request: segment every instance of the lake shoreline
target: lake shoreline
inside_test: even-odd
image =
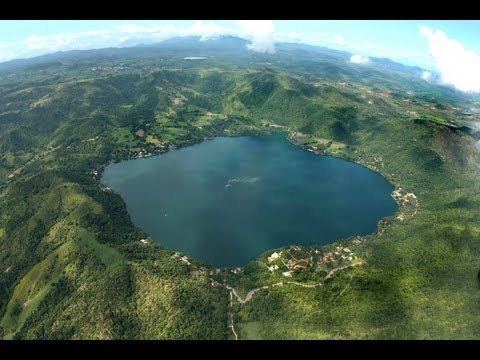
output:
[[[171,150],[179,150],[194,145],[202,143],[206,141],[224,137],[224,138],[252,136],[271,135],[279,132],[284,134],[289,143],[304,151],[327,157],[338,158],[366,168],[372,172],[380,174],[384,179],[394,187],[391,195],[400,187],[380,171],[373,169],[367,164],[357,161],[350,157],[333,155],[333,154],[317,152],[310,148],[301,145],[292,140],[292,134],[296,133],[290,130],[266,127],[263,131],[258,131],[253,134],[249,131],[247,134],[243,133],[229,134],[221,134],[203,139],[198,141],[194,141],[186,143],[178,143],[174,146],[170,146],[168,150],[159,151],[158,153],[147,156],[136,157],[132,156],[109,163],[103,166],[101,170],[96,173],[99,180],[103,174],[105,167],[113,163],[117,163],[127,161],[144,158],[149,158],[165,154]],[[402,212],[402,202],[392,196],[398,206],[395,212],[391,215],[381,218],[378,222],[375,231],[366,235],[357,236],[341,237],[330,243],[320,245],[323,247],[333,244],[347,243],[359,238],[366,238],[372,236],[380,235],[386,230],[392,219]],[[259,254],[240,268],[247,266],[251,262],[259,258],[263,254]],[[213,265],[200,260],[193,257],[194,261],[200,263],[207,265]],[[300,245],[303,247],[313,248],[319,245]],[[237,268],[240,266],[222,266],[220,268]],[[272,251],[279,248],[272,248],[267,251]],[[177,252],[173,248],[169,250]],[[100,186],[104,185],[100,181]],[[163,244],[158,246],[164,247]]]

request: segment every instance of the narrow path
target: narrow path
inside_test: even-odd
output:
[[[288,281],[285,283],[292,284],[300,286],[307,288],[314,288],[323,285],[323,282],[321,282],[314,284],[305,284],[293,281]]]
[[[291,284],[296,285],[307,288],[314,288],[323,285],[323,282],[312,284],[305,284],[293,281],[280,282],[269,285],[263,286],[249,291],[244,299],[241,298],[236,289],[228,285],[219,283],[213,279],[209,279],[214,283],[219,286],[224,287],[229,290],[231,298],[235,297],[240,304],[243,304],[250,301],[255,293],[260,290],[267,289],[271,287],[278,286],[282,286],[285,284]],[[340,270],[340,268],[337,269]]]
[[[241,298],[236,289],[226,284],[219,283],[219,282],[211,278],[209,279],[215,284],[224,287],[230,291],[231,297],[234,296],[240,304],[243,304],[250,301],[255,293],[260,290],[267,289],[271,287],[278,286],[282,286],[285,284],[290,284],[300,286],[306,288],[315,288],[319,286],[323,285],[323,281],[313,284],[306,284],[294,281],[277,282],[271,285],[267,285],[253,289],[249,291],[244,299]],[[334,269],[330,270],[325,277],[324,280],[326,280],[333,276],[337,271],[352,267],[357,265],[348,264]]]
[[[260,290],[269,288],[269,286],[265,286],[257,288],[254,289],[248,292],[244,300],[238,294],[235,288],[233,288],[227,285],[224,286],[231,291],[229,292],[234,295],[237,299],[240,304],[243,304],[251,300],[255,292],[259,291]]]
[[[232,331],[235,337],[235,340],[238,340],[238,335],[236,331],[234,326],[233,315],[233,298],[234,296],[241,305],[242,305],[250,301],[255,293],[260,290],[266,289],[277,286],[282,286],[286,284],[290,284],[300,286],[306,288],[315,288],[323,285],[324,280],[328,279],[334,275],[337,271],[352,267],[357,265],[347,265],[330,270],[322,281],[314,284],[306,284],[294,281],[278,282],[271,285],[267,285],[253,289],[249,291],[244,299],[241,298],[236,289],[226,284],[219,283],[219,282],[211,278],[210,279],[213,284],[223,287],[229,290],[230,298],[230,322],[229,327]]]
[[[334,273],[340,270],[342,270],[351,267],[356,265],[354,265],[349,264],[341,267],[335,268],[329,271],[325,277],[325,280],[330,278],[330,277],[334,275]]]
[[[235,330],[233,319],[233,313],[234,312],[230,311],[230,327],[235,337],[235,340],[238,340],[238,335]],[[230,293],[230,308],[231,310],[233,306],[232,301],[233,303],[233,296],[231,291]]]
[[[335,301],[340,298],[343,294],[350,286],[354,276],[352,275],[350,278],[350,280],[344,288],[338,295],[335,299],[334,301]]]

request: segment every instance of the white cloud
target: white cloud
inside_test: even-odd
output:
[[[341,35],[337,34],[336,33],[333,37],[333,39],[334,43],[340,46],[346,46],[347,44],[346,40]]]
[[[297,42],[301,41],[302,37],[302,35],[300,33],[296,32],[291,32],[287,34],[286,39],[289,40]]]
[[[427,27],[420,27],[420,33],[428,40],[429,51],[441,75],[441,78],[444,83],[449,84],[462,91],[467,92],[480,92],[480,55],[464,48],[463,44],[457,40],[448,38],[446,34],[440,30],[433,30]]]
[[[243,35],[251,42],[246,46],[251,50],[264,53],[275,53],[274,41],[274,37],[275,27],[272,20],[239,20],[238,22],[241,26],[240,32],[239,36]]]
[[[185,30],[183,33],[184,36],[193,35],[197,35],[201,37],[201,40],[206,40],[210,38],[229,34],[230,32],[229,30],[218,25],[213,23],[206,23],[202,21],[195,21],[193,25]]]
[[[119,38],[122,41],[128,40],[132,37],[138,36],[143,37],[147,36],[153,40],[162,40],[166,38],[178,35],[176,31],[175,27],[169,24],[161,25],[151,25],[147,26],[136,24],[126,24],[117,27],[117,34],[119,34]]]
[[[214,23],[209,22],[209,23],[199,20],[194,22],[192,25],[182,28],[174,26],[170,24],[158,25],[125,24],[117,27],[118,33],[126,37],[132,35],[146,37],[150,38],[152,40],[161,40],[177,36],[200,36],[203,41],[209,38],[229,33],[229,30]]]
[[[107,43],[112,37],[111,33],[107,31],[84,31],[84,32],[61,34],[44,36],[33,35],[28,37],[23,41],[27,49],[39,52],[48,52],[64,50],[81,49],[106,46]]]
[[[136,24],[125,24],[117,27],[117,29],[120,33],[131,34],[135,34],[163,32],[168,32],[173,30],[173,26],[169,25],[170,24],[162,25],[148,25],[148,26]]]
[[[33,35],[26,38],[24,42],[26,53],[33,53],[37,54],[66,50],[99,48],[111,46],[119,46],[125,41],[134,38],[139,38],[143,40],[148,40],[153,42],[165,40],[177,36],[188,36],[193,35],[200,36],[202,40],[231,32],[230,30],[213,23],[206,23],[202,21],[195,21],[192,25],[185,27],[176,27],[170,24],[155,25],[125,24],[110,30],[86,31],[74,33],[47,35]]]
[[[238,36],[249,41],[247,48],[254,51],[272,54],[275,50],[274,43],[280,39],[279,34],[275,32],[274,21],[252,20],[225,21],[221,23],[200,20],[179,25],[175,25],[163,22],[150,24],[135,23],[125,24],[101,30],[46,35],[34,34],[25,38],[20,44],[13,48],[15,55],[3,50],[4,46],[0,42],[0,62],[12,58],[27,57],[60,51],[80,49],[90,49],[120,46],[128,43],[133,44],[137,42],[153,43],[179,36],[199,36],[203,40],[223,35]],[[300,34],[291,32],[288,36],[296,41],[300,41]]]
[[[360,64],[365,64],[369,62],[370,60],[368,57],[356,54],[355,54],[350,57],[350,61],[351,63]]]
[[[284,42],[293,43],[297,43],[313,45],[318,45],[318,41],[316,39],[312,41],[313,40],[309,39],[302,34],[298,32],[292,31],[294,32],[282,33],[278,32],[274,32],[272,36],[272,40],[274,45],[278,43]]]
[[[8,45],[4,43],[0,42],[0,61],[7,61],[13,58],[14,57],[14,53],[10,50]]]
[[[229,35],[243,37],[251,42],[246,46],[253,51],[272,53],[274,52],[274,33],[275,29],[273,21],[249,20],[241,20],[232,22],[230,27],[221,26],[215,23],[198,20],[191,25],[183,28],[167,25],[148,25],[128,24],[117,27],[118,32],[127,38],[134,36],[146,38],[159,41],[176,36],[200,36],[202,41],[222,35]]]
[[[427,71],[423,71],[421,76],[423,80],[430,81],[432,76],[431,72]]]
[[[13,59],[15,56],[14,52],[10,50],[4,50],[3,47],[0,51],[0,61],[7,61]]]
[[[113,45],[122,45],[122,43],[128,40],[135,39],[141,39],[141,41],[156,42],[168,39],[173,37],[182,35],[179,29],[170,24],[158,25],[148,25],[130,24],[127,24],[116,27],[114,34],[117,39],[117,43]]]

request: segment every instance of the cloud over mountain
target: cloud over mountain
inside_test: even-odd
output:
[[[120,25],[112,29],[108,29],[47,35],[31,35],[23,40],[24,50],[20,56],[26,56],[37,55],[52,52],[79,49],[89,49],[116,46],[132,45],[138,43],[153,43],[179,36],[200,36],[201,40],[205,40],[224,35],[238,36],[249,41],[247,46],[250,50],[265,53],[271,53],[275,52],[274,41],[275,26],[272,20],[245,20],[231,21],[226,25],[220,25],[214,22],[198,20],[187,26],[180,26],[169,24],[147,24],[129,23]]]
[[[351,63],[360,64],[365,64],[369,62],[370,60],[368,57],[356,54],[355,54],[350,57],[350,61]]]
[[[245,35],[251,43],[246,46],[251,50],[264,53],[274,53],[275,49],[274,44],[274,37],[275,27],[272,20],[241,20],[239,22],[243,32],[237,35]]]
[[[460,41],[450,38],[441,30],[433,30],[427,27],[420,27],[420,33],[428,40],[429,51],[441,76],[442,82],[452,85],[459,90],[466,92],[480,92],[480,55],[472,51],[466,49]]]

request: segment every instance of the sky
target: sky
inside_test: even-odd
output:
[[[113,46],[120,46],[137,41],[146,42],[160,41],[176,36],[198,35],[205,39],[225,34],[243,37],[250,41],[248,47],[253,51],[274,53],[276,42],[297,42],[349,51],[353,54],[350,61],[358,66],[369,62],[369,57],[385,57],[404,64],[420,66],[426,70],[422,76],[428,82],[432,71],[437,71],[441,76],[442,81],[466,92],[480,92],[480,21],[392,21],[324,20],[320,21],[306,20],[271,21],[267,20],[235,20],[221,21],[199,20],[178,21],[168,20],[114,20],[102,21],[98,20],[66,21],[1,20],[0,25],[0,61],[29,57],[63,50],[99,48]]]

